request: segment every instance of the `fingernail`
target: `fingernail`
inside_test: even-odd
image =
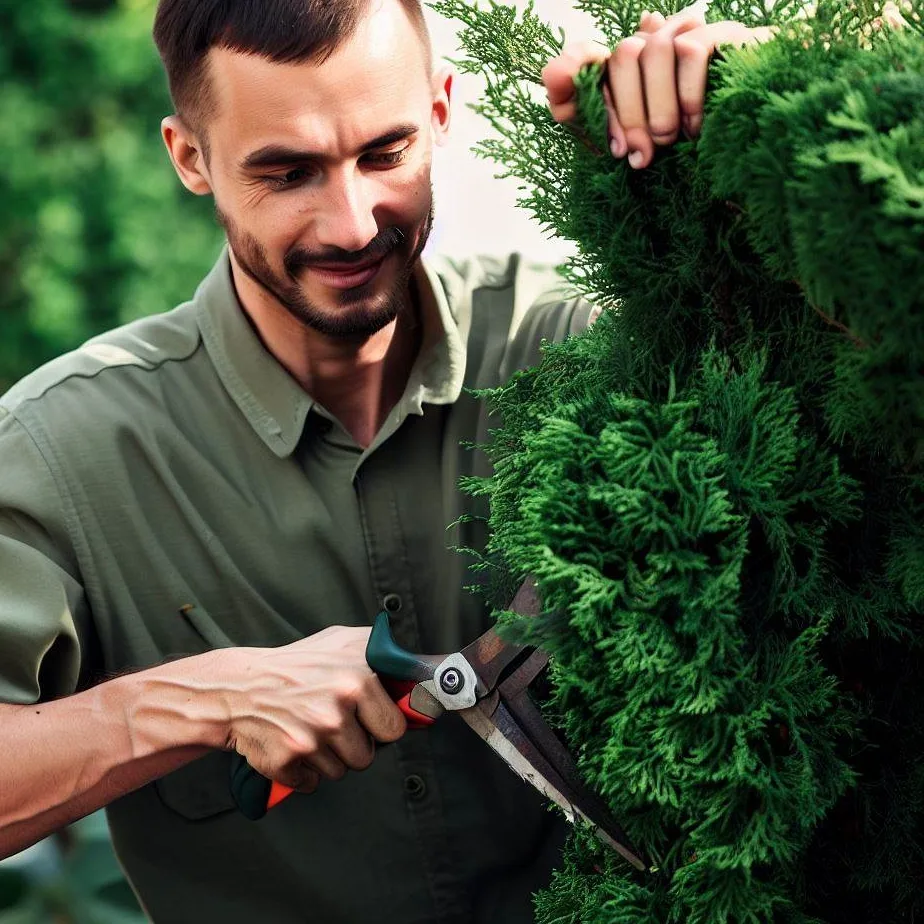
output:
[[[626,155],[627,147],[625,140],[614,138],[610,142],[610,150],[614,158],[621,159]]]
[[[630,166],[636,169],[641,168],[644,158],[642,151],[631,151],[628,158]]]

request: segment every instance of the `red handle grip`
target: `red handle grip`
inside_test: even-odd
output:
[[[267,811],[273,808],[279,804],[295,791],[295,790],[273,780],[266,807]]]

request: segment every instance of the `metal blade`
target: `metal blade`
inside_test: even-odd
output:
[[[548,663],[548,655],[539,649],[505,643],[492,628],[460,652],[469,663],[481,682],[478,705],[457,712],[470,727],[523,779],[559,806],[573,825],[578,816],[591,825],[598,839],[617,852],[639,870],[648,870],[648,864],[634,848],[603,802],[584,785],[574,759],[557,737],[529,696],[528,687]],[[535,579],[526,577],[507,609],[520,615],[534,617],[541,613],[542,606]]]
[[[500,677],[515,660],[529,652],[531,648],[508,643],[501,639],[492,627],[459,652],[467,660],[477,675],[483,686],[480,695],[485,696],[493,691]],[[541,605],[534,580],[528,577],[521,585],[508,607],[510,611],[526,616],[537,616],[541,610]]]
[[[578,816],[591,825],[599,839],[617,852],[639,870],[647,870],[647,864],[630,845],[619,827],[609,819],[597,821],[581,808],[570,795],[575,789],[556,770],[528,738],[503,701],[499,697],[492,717],[487,715],[480,705],[457,713],[521,778],[558,805],[573,825]]]

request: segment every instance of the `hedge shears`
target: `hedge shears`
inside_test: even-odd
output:
[[[598,838],[640,870],[650,869],[641,854],[635,849],[601,800],[582,783],[573,758],[552,730],[529,695],[528,688],[548,663],[549,655],[537,648],[506,643],[492,628],[459,652],[440,656],[412,654],[397,645],[392,635],[387,611],[378,613],[366,649],[366,660],[404,714],[410,728],[426,728],[447,711],[455,712],[523,779],[558,805],[572,824],[579,818],[592,825]],[[236,804],[245,816],[256,821],[294,791],[261,776],[238,754],[232,768],[231,787]],[[528,578],[520,587],[508,609],[517,614],[535,617],[542,608],[534,582]]]

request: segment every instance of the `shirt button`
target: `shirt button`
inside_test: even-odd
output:
[[[426,782],[419,774],[412,774],[404,779],[404,790],[409,799],[416,801],[420,801],[425,797],[427,790]]]
[[[383,605],[388,612],[394,613],[399,611],[402,606],[402,599],[398,594],[390,593],[384,596],[383,601]]]

